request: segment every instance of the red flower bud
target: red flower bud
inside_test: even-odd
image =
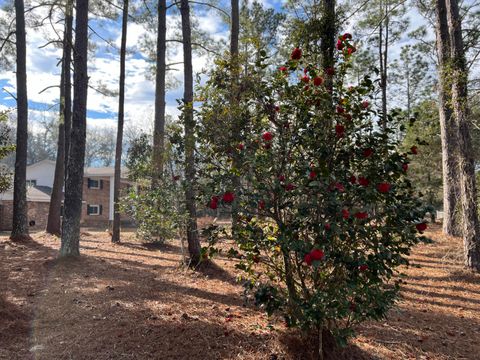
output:
[[[356,52],[356,48],[353,46],[352,46],[348,48],[347,51],[348,55],[351,55]]]
[[[324,257],[324,253],[323,251],[318,249],[315,249],[310,252],[310,254],[312,259],[315,260],[322,260]]]
[[[416,229],[421,233],[427,229],[427,224],[425,223],[420,223],[416,225]]]
[[[363,177],[359,177],[358,182],[360,185],[365,187],[369,185],[369,180],[367,178]]]
[[[362,272],[366,272],[364,271],[368,270],[368,266],[367,264],[363,264],[359,266],[359,270]]]
[[[324,227],[326,231],[330,231],[331,229],[331,225],[328,223],[324,225]]]
[[[271,141],[273,138],[273,134],[270,132],[267,132],[263,133],[262,137],[264,141]]]
[[[366,212],[358,212],[354,214],[355,218],[360,219],[367,219],[368,217],[368,213]]]
[[[342,37],[342,38],[344,41],[348,39],[352,39],[352,35],[349,33],[344,33]]]
[[[239,150],[243,150],[244,148],[244,144],[240,143],[237,145],[237,149]]]
[[[370,157],[373,153],[373,149],[369,148],[365,149],[363,151],[363,156],[366,157]]]
[[[412,146],[411,149],[410,148],[412,154],[416,155],[418,154],[418,150],[417,146]]]
[[[307,83],[311,80],[310,79],[308,76],[303,76],[301,79],[302,82]]]
[[[294,60],[299,60],[302,56],[302,50],[298,47],[294,49],[291,54],[291,59]]]
[[[341,39],[338,39],[336,46],[336,47],[338,50],[342,50],[344,47],[344,45]]]
[[[368,100],[364,100],[361,105],[362,107],[362,108],[366,109],[368,108],[370,104]]]
[[[217,209],[218,205],[218,198],[217,196],[213,196],[210,201],[209,203],[209,207],[214,210]]]
[[[286,191],[290,191],[295,189],[297,187],[294,184],[290,183],[286,185],[285,188]]]
[[[280,68],[279,66],[279,71],[283,72],[287,72],[288,71],[287,67],[283,66],[281,66]]]
[[[408,165],[409,164],[406,163],[402,164],[402,168],[405,173],[408,169]]]
[[[260,210],[264,210],[265,208],[265,202],[264,200],[260,200],[258,203],[258,207]]]
[[[356,178],[353,174],[349,179],[349,180],[351,184],[355,184],[357,179]]]
[[[342,216],[344,219],[348,219],[350,215],[349,211],[346,209],[342,209],[341,214],[342,212]]]
[[[231,192],[225,192],[222,198],[222,200],[226,203],[231,203],[233,202],[235,198],[235,194]]]
[[[276,105],[274,109],[276,112],[280,112],[280,108],[277,104],[277,107]]]
[[[338,114],[343,114],[345,111],[343,107],[339,106],[338,107],[337,105],[336,110]]]
[[[285,180],[285,176],[283,175],[279,175],[278,178],[280,182],[286,181]]]
[[[342,138],[344,135],[345,131],[345,127],[343,125],[339,124],[338,124],[335,126],[335,130],[337,137]]]
[[[316,178],[317,176],[316,172],[312,170],[309,174],[310,181],[311,180],[312,180]]]
[[[318,76],[314,78],[313,82],[315,86],[319,86],[322,85],[323,81],[323,78],[322,77],[318,77]]]
[[[381,183],[377,185],[377,190],[382,193],[388,193],[390,191],[391,187],[392,186],[388,183]]]

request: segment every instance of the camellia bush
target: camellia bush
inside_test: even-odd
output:
[[[240,215],[240,230],[235,234],[238,245],[239,268],[246,272],[249,289],[255,293],[255,302],[269,313],[282,314],[288,326],[319,334],[319,348],[321,353],[322,334],[331,333],[342,344],[353,332],[353,326],[368,319],[381,319],[394,302],[399,288],[399,281],[394,276],[397,267],[406,263],[410,248],[423,239],[422,233],[427,227],[424,219],[427,209],[414,191],[408,176],[408,161],[419,152],[414,145],[408,152],[400,152],[389,127],[379,129],[377,113],[369,99],[376,89],[373,82],[367,75],[357,84],[347,86],[343,81],[351,65],[350,58],[355,51],[350,34],[343,34],[337,42],[338,56],[335,68],[322,69],[305,61],[301,49],[295,47],[289,60],[270,75],[262,75],[239,101],[238,106],[243,125],[235,136],[236,144],[226,135],[212,135],[211,123],[224,131],[228,129],[227,100],[229,95],[225,87],[231,80],[215,73],[207,85],[201,114],[200,143],[208,164],[205,168],[210,177],[203,187],[205,206],[212,208],[236,204]],[[241,188],[235,190],[229,182],[231,172],[241,177]],[[264,59],[256,65],[264,71]]]

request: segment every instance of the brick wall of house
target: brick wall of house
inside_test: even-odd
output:
[[[97,180],[101,181],[101,189],[88,188],[88,179],[86,176],[83,183],[83,198],[84,204],[82,207],[82,225],[87,227],[108,226],[109,222],[109,210],[110,188],[110,177],[89,177],[93,180]],[[87,209],[88,205],[101,205],[101,215],[87,215]]]
[[[49,207],[49,202],[33,202],[29,201],[28,204],[28,219],[29,223],[34,220],[35,225],[30,225],[30,230],[44,230],[46,227],[48,217]],[[13,207],[13,201],[2,201],[0,204],[0,230],[4,231],[8,231],[12,229]]]

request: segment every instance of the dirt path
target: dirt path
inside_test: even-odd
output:
[[[250,304],[244,304],[241,285],[235,282],[234,262],[220,257],[216,265],[199,274],[180,269],[181,251],[177,244],[170,243],[160,248],[148,248],[134,241],[133,235],[127,235],[122,245],[112,245],[106,232],[84,233],[82,240],[82,257],[73,263],[65,264],[55,262],[59,240],[42,234],[34,235],[35,243],[19,245],[8,242],[6,237],[0,237],[0,359],[271,359],[303,359],[298,341],[286,332],[281,322],[271,322]],[[407,276],[401,300],[385,322],[366,324],[359,329],[360,335],[339,358],[346,359],[479,359],[480,309],[480,277],[462,271],[461,261],[457,256],[462,248],[457,239],[447,239],[434,232],[435,243],[417,247],[411,258],[413,266],[406,270]]]

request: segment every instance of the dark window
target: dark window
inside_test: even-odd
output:
[[[88,188],[91,189],[100,189],[101,187],[101,180],[97,180],[89,178],[88,179]]]
[[[101,213],[101,205],[87,205],[87,215],[100,215]]]

